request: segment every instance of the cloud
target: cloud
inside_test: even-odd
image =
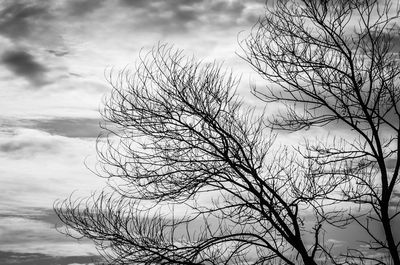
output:
[[[41,130],[43,133],[43,137],[49,140],[51,136],[61,136],[73,138],[97,138],[101,134],[103,129],[99,125],[104,122],[99,118],[69,117],[56,117],[52,118],[28,118],[16,120],[8,119],[0,119],[0,123],[3,127],[3,134],[10,134],[14,137],[17,133],[21,133],[25,129],[33,129],[38,131],[33,134],[39,135]],[[7,138],[11,140],[11,137]]]
[[[28,220],[34,220],[49,224],[53,227],[57,227],[61,225],[61,222],[53,209],[44,208],[40,207],[29,207],[27,208],[13,209],[12,211],[8,211],[5,209],[1,209],[0,212],[0,218],[22,218]]]
[[[398,160],[394,158],[390,158],[390,159],[385,160],[386,167],[389,169],[394,169],[396,165],[397,161]]]
[[[390,206],[393,213],[394,214],[395,214],[399,211],[400,203],[400,192],[396,191],[395,190],[392,194],[391,201],[390,199],[389,206]],[[398,217],[399,219],[399,216]]]
[[[2,7],[0,3],[0,8],[3,7],[0,11],[0,33],[12,39],[16,39],[23,38],[32,34],[35,23],[38,19],[42,20],[47,19],[51,16],[46,6],[42,4],[46,1],[37,2],[39,1],[22,2],[24,1],[6,1],[2,3]]]
[[[100,133],[101,129],[99,125],[100,121],[99,119],[87,118],[54,118],[52,119],[40,119],[22,120],[20,125],[25,126],[29,128],[41,130],[51,134],[69,137],[86,138],[96,138]]]
[[[338,247],[342,246],[347,242],[331,238],[329,239],[325,242],[332,244],[332,247]]]
[[[82,264],[94,264],[92,263],[100,260],[99,256],[76,256],[66,257],[52,256],[39,253],[21,253],[6,251],[0,251],[0,260],[2,261],[2,265],[52,265],[56,264],[61,265]]]
[[[168,1],[158,0],[153,1],[143,0],[120,0],[121,3],[127,6],[130,6],[136,8],[147,8],[150,6],[157,6],[157,4],[164,2],[166,2],[166,3],[165,4],[171,7],[175,7],[184,5],[187,6],[191,6],[205,2],[204,0],[172,0]]]
[[[19,216],[15,217],[3,216],[0,219],[0,232],[2,236],[0,243],[0,247],[1,251],[8,251],[16,253],[30,253],[34,254],[39,253],[43,255],[65,257],[72,257],[81,256],[88,257],[97,255],[97,252],[92,241],[85,239],[78,241],[62,234],[55,229],[55,225],[38,220],[30,219]],[[69,261],[71,264],[73,261]]]
[[[48,49],[47,52],[54,55],[58,57],[62,57],[70,53],[68,52],[70,51],[64,50],[58,50]]]
[[[39,153],[53,154],[58,152],[60,145],[59,139],[51,138],[48,133],[44,133],[39,131],[27,129],[17,129],[12,131],[12,134],[4,135],[0,135],[0,154],[2,153],[15,158],[31,157]]]
[[[372,41],[377,42],[377,46],[388,48],[388,51],[392,53],[397,54],[400,50],[400,25],[396,25],[383,32],[377,31],[378,32],[373,32],[372,31],[370,35],[364,37],[364,40],[365,44],[370,45],[371,40]],[[390,43],[387,47],[385,46]]]
[[[86,168],[85,163],[88,167],[93,169],[96,163],[95,150],[95,139],[91,138],[73,138],[56,135],[52,135],[46,132],[38,130],[23,128],[7,128],[9,125],[3,123],[1,127],[5,126],[7,130],[0,130],[0,164],[5,166],[0,168],[0,200],[7,203],[0,207],[0,212],[12,213],[21,208],[32,207],[51,208],[54,201],[59,198],[65,198],[73,191],[79,194],[84,194],[88,193],[92,190],[103,186],[105,181],[95,175]]]
[[[1,143],[0,146],[0,151],[2,152],[9,153],[25,151],[26,150],[31,149],[31,152],[43,151],[47,151],[52,148],[51,147],[50,145],[44,144],[37,144],[37,143],[33,145],[31,143],[27,142],[9,141],[11,142]]]
[[[46,79],[45,75],[48,70],[47,68],[38,62],[36,60],[31,54],[25,51],[21,50],[11,50],[3,53],[1,58],[1,62],[11,71],[16,75],[23,77],[32,83],[35,87],[44,85],[48,83]]]
[[[383,34],[382,39],[383,37],[384,42],[390,42],[391,46],[390,47],[390,52],[395,53],[399,53],[400,51],[400,26],[396,26],[398,27],[393,28],[389,31],[388,32]]]
[[[65,2],[68,13],[73,16],[84,16],[92,13],[96,10],[103,6],[104,0],[70,0]],[[137,1],[133,1],[131,2],[135,2]]]
[[[195,30],[201,28],[208,28],[209,30],[218,29],[223,29],[228,30],[244,21],[246,25],[249,17],[253,17],[249,13],[253,14],[255,10],[248,8],[252,5],[247,5],[240,1],[236,0],[232,1],[222,0],[213,1],[207,0],[192,0],[188,1],[182,0],[164,1],[160,0],[150,1],[138,1],[120,0],[121,5],[129,8],[137,15],[132,17],[135,23],[140,23],[142,27],[155,29],[170,33],[180,30]],[[261,7],[264,3],[260,0],[258,4]]]

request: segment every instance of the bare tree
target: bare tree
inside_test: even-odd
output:
[[[264,102],[281,102],[287,109],[270,119],[272,128],[295,131],[315,126],[327,127],[338,126],[356,135],[353,140],[351,135],[346,139],[337,139],[330,144],[319,142],[307,145],[301,151],[305,159],[319,166],[315,178],[326,178],[327,174],[335,178],[344,180],[334,197],[330,195],[325,198],[338,202],[350,202],[363,206],[364,212],[357,214],[351,212],[335,220],[337,225],[342,225],[352,220],[358,223],[370,237],[369,249],[389,251],[393,264],[400,264],[399,253],[400,238],[395,238],[392,225],[400,210],[393,200],[399,181],[400,158],[399,153],[400,118],[399,105],[400,96],[399,25],[399,3],[385,0],[348,1],[334,0],[332,1],[277,1],[275,5],[260,22],[258,27],[246,42],[246,59],[271,85],[264,89],[253,89],[254,93]],[[360,252],[348,252],[349,258],[369,259]],[[374,222],[383,228],[384,238],[379,237],[379,231],[371,229]],[[394,162],[394,166],[389,166],[387,162]]]
[[[399,181],[398,136],[399,131],[398,92],[399,61],[393,50],[394,19],[398,17],[397,8],[391,17],[393,7],[389,1],[293,1],[276,1],[245,42],[246,60],[272,85],[264,89],[254,89],[254,94],[265,102],[278,102],[286,105],[286,112],[273,116],[268,113],[260,113],[245,104],[235,91],[239,81],[216,64],[202,64],[165,45],[158,46],[141,59],[134,72],[125,71],[109,78],[113,90],[102,113],[105,120],[106,138],[98,138],[98,153],[101,167],[98,174],[109,179],[109,188],[86,199],[68,199],[55,205],[56,212],[67,228],[66,233],[74,237],[85,237],[93,240],[107,262],[111,264],[333,264],[366,263],[371,260],[385,264],[381,257],[371,257],[351,249],[344,253],[336,253],[324,239],[324,230],[330,226],[345,228],[351,222],[359,223],[371,237],[370,247],[378,253],[385,251],[390,254],[390,263],[399,264],[398,246],[391,224],[400,212],[391,203]],[[332,144],[310,140],[295,150],[271,145],[276,138],[271,129],[301,130],[314,126],[327,126],[339,125],[359,135],[354,141],[334,139]],[[368,222],[377,222],[385,231],[384,241],[377,235]],[[347,211],[347,203],[370,206],[357,211]],[[396,162],[394,170],[388,170],[387,159]],[[177,208],[184,209],[184,214],[175,212]]]
[[[235,92],[238,81],[215,64],[202,65],[163,44],[143,58],[134,73],[121,73],[116,80],[110,80],[114,88],[103,113],[106,120],[112,124],[106,143],[100,139],[98,152],[102,166],[101,175],[116,181],[112,185],[112,192],[103,192],[85,200],[67,200],[57,205],[56,210],[62,221],[71,229],[77,231],[80,235],[94,240],[110,263],[121,264],[132,262],[148,264],[235,264],[252,263],[259,264],[275,260],[290,264],[297,264],[302,260],[307,264],[316,264],[313,260],[316,250],[309,251],[303,238],[306,229],[299,211],[311,197],[319,196],[304,182],[305,172],[295,172],[295,157],[290,158],[285,151],[270,157],[275,163],[265,163],[274,138],[264,124],[263,116],[257,116],[253,109],[245,107]],[[186,206],[188,210],[186,215],[173,218],[162,210],[163,206],[178,203]],[[214,200],[199,205],[198,201],[213,195]],[[316,239],[320,230],[316,229]]]

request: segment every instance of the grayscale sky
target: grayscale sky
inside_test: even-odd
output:
[[[245,96],[248,103],[263,107],[249,92],[249,85],[261,80],[238,55],[242,53],[238,41],[246,37],[257,20],[264,12],[265,0],[0,0],[0,256],[0,265],[55,265],[90,264],[98,253],[87,240],[78,242],[64,236],[56,231],[57,219],[52,209],[55,200],[67,198],[73,191],[75,196],[86,195],[104,186],[104,180],[97,177],[85,167],[93,168],[96,160],[95,141],[100,131],[99,124],[102,101],[110,89],[105,77],[105,73],[133,67],[141,49],[148,50],[160,42],[170,44],[201,60],[222,62],[235,73],[243,77],[238,92]],[[336,247],[343,247],[361,233],[359,229],[355,228],[346,234],[339,231],[330,234],[327,240],[335,243]],[[326,129],[317,128],[285,136],[285,144],[296,143],[302,137],[326,135]],[[340,128],[331,128],[330,133],[338,135],[349,135]]]
[[[57,221],[52,210],[53,203],[56,199],[65,198],[72,192],[84,195],[102,187],[104,180],[97,178],[84,165],[85,160],[90,167],[95,164],[95,140],[99,132],[99,110],[104,96],[110,90],[103,73],[111,69],[117,70],[134,65],[141,49],[148,50],[159,42],[167,42],[202,60],[223,62],[243,77],[243,93],[247,93],[251,70],[234,52],[241,52],[237,41],[240,31],[244,37],[264,11],[264,0],[258,0],[85,0],[1,0],[0,5],[0,251],[0,264],[28,264],[32,265],[63,264],[88,264],[97,253],[89,242],[83,241],[78,243],[56,232],[54,228]]]

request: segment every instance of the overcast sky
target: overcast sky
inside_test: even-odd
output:
[[[264,0],[0,0],[0,253],[0,264],[11,264],[50,265],[87,264],[96,258],[96,252],[90,242],[84,241],[78,243],[56,232],[54,228],[57,221],[52,209],[55,200],[65,198],[72,193],[86,195],[104,186],[104,180],[95,176],[85,166],[93,167],[96,158],[95,140],[99,132],[99,110],[102,105],[102,100],[110,90],[103,73],[111,70],[116,71],[134,65],[141,49],[148,50],[160,42],[168,43],[201,60],[222,62],[243,78],[239,90],[249,103],[257,102],[249,94],[249,85],[259,79],[246,63],[236,55],[242,53],[237,40],[243,39],[264,12]],[[285,137],[286,143],[295,142],[301,136],[324,134],[324,129],[316,129]],[[328,239],[338,246],[346,245],[342,238],[352,239],[352,235],[344,234]],[[362,232],[354,228],[353,235]]]
[[[244,37],[264,10],[264,0],[245,1],[237,0],[87,0],[1,0],[0,5],[0,231],[0,264],[7,264],[18,261],[12,264],[88,264],[96,253],[88,242],[77,243],[54,231],[56,219],[52,211],[54,199],[65,198],[72,192],[86,194],[103,186],[103,180],[96,177],[85,168],[84,161],[91,166],[95,158],[95,139],[99,132],[98,124],[102,98],[110,90],[103,73],[111,68],[116,70],[133,66],[141,48],[149,49],[159,42],[167,42],[202,60],[224,61],[226,66],[243,75],[242,93],[247,93],[251,70],[234,52],[241,52],[237,41],[242,33]]]

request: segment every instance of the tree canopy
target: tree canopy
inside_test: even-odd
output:
[[[399,191],[400,79],[398,7],[393,1],[286,0],[267,3],[266,13],[241,44],[243,57],[265,81],[265,85],[253,87],[252,91],[262,104],[279,104],[281,111],[273,113],[262,112],[249,104],[235,91],[240,81],[217,63],[201,63],[168,45],[161,44],[140,58],[134,71],[125,71],[108,76],[112,89],[102,112],[106,137],[98,139],[99,175],[109,179],[109,187],[84,199],[69,198],[56,204],[55,209],[70,236],[92,238],[108,264],[400,264],[399,253],[400,238],[396,234],[394,224],[399,222]],[[297,147],[274,144],[277,135],[316,127],[330,130],[334,127],[348,133],[348,137],[333,135],[321,140],[305,138]],[[349,229],[355,225],[359,226],[367,238],[364,250],[350,247],[338,251],[333,243],[324,237],[329,229]],[[177,207],[184,210],[176,214]]]

